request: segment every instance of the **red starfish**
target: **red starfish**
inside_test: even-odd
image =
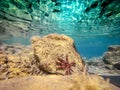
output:
[[[57,62],[56,60],[56,64],[60,66],[57,67],[57,69],[61,69],[65,70],[65,74],[67,75],[72,73],[70,72],[74,71],[70,68],[73,66],[75,66],[75,63],[73,62],[70,63],[68,59],[68,55],[66,55],[66,60],[64,60],[60,58],[59,57]]]

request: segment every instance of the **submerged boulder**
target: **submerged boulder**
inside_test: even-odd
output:
[[[74,45],[74,41],[69,37],[64,35],[52,34],[42,37],[33,37],[32,40],[32,46],[34,51],[34,55],[35,59],[37,59],[39,61],[39,65],[40,69],[44,70],[46,72],[51,73],[64,74],[62,75],[68,74],[72,74],[70,73],[75,72],[79,70],[82,70],[84,66],[83,60],[82,59],[75,49]]]
[[[66,75],[71,74],[74,72],[78,72],[82,70],[84,66],[83,60],[81,58],[75,49],[73,40],[71,38],[64,35],[52,34],[54,35],[50,35],[42,37],[33,37],[32,40],[32,46],[25,46],[21,45],[21,46],[17,44],[13,45],[0,45],[1,49],[0,50],[0,80],[8,79],[11,78],[27,76],[34,75],[54,74],[59,74]]]

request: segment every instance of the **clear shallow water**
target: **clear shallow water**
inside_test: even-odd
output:
[[[44,0],[38,1],[40,0],[35,0],[27,2],[23,0],[15,1],[16,2],[8,1],[4,2],[4,0],[0,0],[0,16],[6,20],[8,20],[7,22],[4,23],[6,24],[1,24],[3,22],[0,20],[0,42],[3,42],[9,44],[15,43],[19,43],[27,45],[30,44],[30,40],[31,36],[38,35],[42,36],[45,35],[53,33],[64,34],[69,36],[73,38],[75,42],[75,45],[79,53],[84,57],[89,58],[101,56],[106,51],[108,46],[111,45],[120,45],[120,4],[119,0],[112,1],[112,0],[107,1],[105,0],[85,0],[87,1],[81,0],[49,0],[44,2]],[[30,21],[28,25],[29,26],[22,25],[25,24],[20,21]],[[14,23],[11,21],[9,21],[10,20],[16,21]],[[18,25],[16,22],[19,21]],[[56,2],[51,2],[53,1],[58,1]],[[10,37],[7,36],[10,35]]]
[[[106,52],[109,45],[120,45],[120,30],[119,23],[114,25],[113,23],[105,24],[106,25],[94,24],[90,23],[92,22],[85,24],[87,23],[81,23],[81,24],[75,21],[55,20],[57,21],[52,22],[54,21],[46,22],[45,20],[44,22],[34,21],[32,23],[31,22],[29,26],[27,35],[23,36],[15,36],[9,37],[5,39],[0,39],[0,42],[3,42],[8,44],[19,43],[27,45],[31,44],[30,43],[30,38],[35,35],[43,36],[49,34],[53,33],[64,34],[68,36],[69,36],[74,39],[77,50],[82,57],[86,57],[88,59],[95,57],[97,57],[101,56]],[[15,28],[15,32],[16,30],[18,28]],[[12,26],[11,30],[13,28]]]
[[[106,53],[108,46],[113,45],[120,45],[120,35],[118,36],[111,37],[107,35],[105,36],[99,36],[91,37],[93,36],[89,37],[80,37],[80,38],[75,40],[75,44],[78,51],[81,55],[82,56],[87,58],[88,59],[95,57],[98,57],[103,55],[105,51]]]
[[[87,35],[83,36],[77,36],[73,34],[60,33],[63,34],[67,35],[74,39],[76,48],[78,52],[81,56],[87,58],[85,59],[90,59],[94,57],[99,57],[103,55],[105,51],[106,53],[108,46],[113,45],[120,45],[120,34],[110,35],[100,35],[92,36],[94,35],[86,36]],[[30,40],[31,36],[27,36],[29,37],[12,37],[8,39],[1,41],[8,44],[19,43],[26,45],[29,45],[30,44]],[[42,35],[40,34],[36,33],[38,34],[36,35]]]

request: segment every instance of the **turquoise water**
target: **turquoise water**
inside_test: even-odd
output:
[[[35,35],[39,35],[42,36],[53,33],[64,34],[69,36],[74,39],[77,50],[81,55],[83,57],[85,57],[89,59],[93,57],[98,57],[103,55],[109,45],[120,45],[120,4],[119,0],[11,0],[0,0],[0,42],[3,43],[11,44],[15,43],[19,43],[27,45],[31,44],[30,43],[30,38]]]
[[[120,35],[116,36],[102,36],[88,37],[81,37],[81,39],[77,39],[75,43],[76,47],[78,51],[81,55],[82,56],[87,58],[88,59],[95,57],[99,57],[103,55],[105,51],[106,52],[108,48],[108,46],[113,45],[120,45]]]
[[[103,55],[105,51],[106,53],[108,46],[113,45],[120,45],[120,34],[110,35],[100,35],[92,36],[94,35],[90,36],[85,36],[87,35],[83,36],[77,36],[70,34],[72,35],[65,34],[67,35],[74,39],[75,43],[75,45],[79,54],[83,57],[87,59],[90,59],[94,57],[99,57]],[[24,45],[29,45],[30,43],[30,38],[32,37],[28,36],[30,37],[12,37],[8,39],[1,41],[2,42],[9,44],[17,43],[26,44]]]

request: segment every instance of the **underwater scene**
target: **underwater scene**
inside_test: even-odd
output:
[[[18,90],[19,87],[22,90],[120,90],[120,0],[0,0],[0,90]],[[63,84],[67,84],[67,86],[63,86]],[[45,86],[41,85],[44,84]]]

